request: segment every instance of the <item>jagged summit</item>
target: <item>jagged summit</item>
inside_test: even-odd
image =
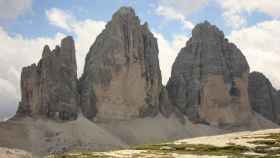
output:
[[[136,16],[134,9],[131,7],[124,6],[120,8],[114,13],[113,17],[117,16],[121,16],[126,15]]]
[[[138,16],[135,13],[134,9],[130,7],[122,7],[114,13],[111,20],[107,25],[115,25],[117,24],[136,25],[134,24],[138,25],[140,24],[140,20]]]
[[[132,24],[132,26],[141,26],[141,22],[139,18],[135,13],[134,9],[131,7],[122,7],[117,11],[116,11],[112,17],[112,20],[108,22],[107,26],[106,24],[107,31],[111,30],[112,31],[116,31],[120,29],[130,28]],[[144,22],[144,23],[142,26],[144,30],[148,30],[149,32],[149,27],[147,22]],[[118,28],[119,27],[121,28]]]
[[[224,33],[216,26],[209,23],[211,22],[205,21],[202,23],[200,23],[196,25],[192,31],[192,40],[199,40],[197,41],[205,40],[211,38],[216,38],[211,40],[223,40],[224,38]]]
[[[46,45],[46,47],[45,45],[43,49],[42,58],[43,58],[47,57],[51,55],[51,51],[48,45]]]

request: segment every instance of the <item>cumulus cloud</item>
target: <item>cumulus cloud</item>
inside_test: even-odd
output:
[[[53,25],[60,27],[68,31],[71,31],[71,23],[72,23],[74,18],[70,13],[66,13],[66,12],[56,8],[52,8],[52,9],[46,11],[46,14],[50,23]]]
[[[187,29],[191,29],[195,26],[194,25],[191,21],[187,20],[187,17],[195,11],[199,9],[203,6],[207,4],[208,0],[171,0],[173,1],[167,0],[160,0],[155,12],[157,15],[165,17],[168,20],[174,20],[179,21],[183,24],[183,28]]]
[[[53,8],[51,9],[46,11],[46,15],[50,23],[51,24],[66,30],[67,31],[72,33],[76,36],[75,40],[77,53],[76,52],[77,57],[78,71],[78,75],[81,75],[84,63],[85,57],[88,51],[90,46],[93,42],[99,33],[105,28],[105,24],[107,24],[103,21],[96,21],[89,19],[88,19],[81,21],[78,20],[73,16],[69,13],[63,10],[57,8]]]
[[[30,10],[31,10],[32,4],[32,0],[0,0],[0,20],[13,20],[17,17],[24,14],[25,13]]]
[[[220,4],[224,11],[223,15],[227,24],[233,28],[236,29],[246,25],[247,22],[246,15],[243,14],[250,14],[254,12],[260,12],[275,18],[279,18],[280,14],[280,1],[276,0],[256,0],[252,1],[244,0],[218,0],[216,1]]]
[[[280,20],[274,20],[262,22],[254,26],[249,27],[241,29],[237,31],[233,31],[228,37],[231,41],[235,43],[242,51],[247,58],[252,71],[259,71],[264,73],[271,81],[276,88],[280,89],[280,73],[279,69],[280,65],[280,29],[279,31],[280,24]]]
[[[191,29],[195,26],[194,25],[192,22],[185,19],[184,15],[177,12],[172,8],[164,6],[159,6],[156,10],[156,14],[162,16],[163,16],[168,20],[175,20],[179,21],[183,24],[183,28],[186,29]]]
[[[225,21],[226,25],[234,29],[238,29],[241,28],[241,27],[246,25],[247,23],[246,17],[236,13],[236,12],[231,11],[227,11],[223,13],[223,14]]]
[[[162,80],[163,84],[166,84],[171,74],[171,72],[172,66],[178,53],[179,53],[180,49],[184,47],[188,38],[188,37],[181,35],[175,35],[172,40],[172,41],[167,40],[161,33],[157,32],[153,32],[153,33],[157,39],[159,50],[159,59],[162,76]]]

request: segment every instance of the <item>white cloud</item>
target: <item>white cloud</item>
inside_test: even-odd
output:
[[[160,0],[155,12],[157,15],[165,17],[168,20],[174,20],[179,21],[183,24],[183,28],[186,29],[193,29],[194,25],[190,20],[187,20],[187,17],[195,11],[199,9],[203,6],[207,4],[208,0],[171,0],[173,1],[167,0]]]
[[[247,23],[246,17],[242,16],[243,15],[238,14],[235,12],[229,11],[224,12],[223,14],[225,21],[226,25],[227,25],[234,29],[238,29],[241,28],[241,27],[246,25]]]
[[[280,65],[280,44],[279,46],[280,40],[280,20],[274,20],[272,21],[267,21],[263,22],[251,27],[244,28],[238,31],[234,31],[229,35],[229,39],[235,43],[242,51],[246,57],[248,61],[252,71],[259,71],[265,74],[271,81],[275,87],[280,88],[280,73],[279,69]]]
[[[73,17],[73,16],[69,14],[71,13],[66,13],[66,12],[56,8],[52,8],[52,9],[46,11],[46,14],[48,19],[51,24],[62,28],[68,31],[72,30],[71,29],[71,23],[72,23],[74,18]]]
[[[244,0],[218,0],[216,1],[220,4],[224,11],[224,17],[227,24],[232,27],[236,29],[246,25],[247,19],[246,21],[247,16],[243,14],[250,14],[253,12],[260,12],[268,15],[275,18],[279,18],[280,16],[280,1],[278,0],[250,0],[252,1]]]
[[[32,0],[0,0],[0,20],[13,20],[17,17],[24,14],[26,12],[30,10],[31,10],[32,4]]]
[[[157,39],[158,43],[159,51],[159,59],[162,76],[163,85],[164,84],[166,84],[171,74],[171,72],[172,66],[181,48],[182,48],[185,46],[186,42],[188,39],[188,37],[180,35],[175,35],[172,41],[168,41],[162,34],[157,32],[153,32],[153,33]]]
[[[163,6],[159,6],[156,10],[156,14],[162,16],[166,17],[169,20],[175,20],[179,21],[183,24],[183,28],[186,29],[191,29],[195,26],[194,25],[192,22],[185,19],[184,15],[177,12],[172,8]]]

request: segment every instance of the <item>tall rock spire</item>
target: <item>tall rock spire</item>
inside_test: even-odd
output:
[[[47,45],[43,48],[42,58],[39,62],[38,65],[34,64],[30,66],[23,68],[21,76],[21,90],[22,98],[17,112],[17,116],[27,115],[36,117],[37,116],[44,116],[50,118],[66,120],[72,120],[77,117],[78,109],[79,97],[77,89],[77,67],[76,62],[74,40],[70,37],[65,37],[61,42],[61,47],[57,46],[52,52]]]
[[[105,30],[99,35],[94,43],[91,47],[86,59],[84,72],[80,80],[81,102],[82,111],[88,118],[92,118],[96,117],[97,120],[126,119],[154,115],[158,112],[160,89],[161,91],[161,75],[159,65],[157,40],[149,30],[147,24],[141,25],[139,19],[132,8],[128,7],[122,7],[114,14],[111,21],[106,26]]]
[[[180,52],[175,61],[172,68],[172,75],[167,85],[168,93],[172,103],[178,108],[194,122],[203,122],[219,126],[224,125],[245,124],[251,116],[251,109],[249,103],[247,90],[249,67],[245,58],[239,49],[233,44],[228,42],[225,38],[223,32],[219,30],[216,26],[210,24],[209,22],[205,21],[205,22],[197,25],[192,32],[192,36],[185,46]]]

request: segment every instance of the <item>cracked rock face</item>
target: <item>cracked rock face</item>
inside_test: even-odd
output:
[[[226,125],[237,125],[246,123],[252,115],[247,92],[249,67],[245,58],[239,49],[233,44],[228,42],[225,38],[223,32],[206,21],[206,22],[199,24],[193,29],[191,38],[180,52],[173,65],[171,77],[167,85],[168,93],[172,103],[174,105],[182,111],[188,118],[194,122],[201,122],[213,125],[221,126]]]
[[[280,123],[280,115],[279,117],[280,111],[280,96],[277,91],[272,85],[268,79],[261,73],[257,72],[251,72],[249,76],[249,85],[248,89],[250,101],[251,107],[252,105],[253,110],[259,113],[266,118],[278,124]]]
[[[138,117],[153,116],[158,112],[159,106],[159,97],[161,89],[161,75],[159,65],[157,40],[149,30],[147,24],[141,25],[139,19],[132,8],[126,7],[122,7],[114,14],[111,21],[107,24],[105,29],[97,38],[95,42],[91,47],[86,59],[84,72],[80,80],[81,106],[83,112],[85,116],[91,119],[95,117],[98,120],[123,120]]]
[[[71,120],[76,119],[78,111],[79,96],[77,89],[77,67],[76,62],[74,41],[73,41],[72,37],[65,37],[61,42],[61,47],[57,46],[52,52],[47,45],[45,46],[43,52],[42,57],[38,64],[33,64],[30,66],[23,68],[21,75],[21,89],[22,99],[20,103],[18,108],[17,115],[44,116],[50,118],[65,120]]]

